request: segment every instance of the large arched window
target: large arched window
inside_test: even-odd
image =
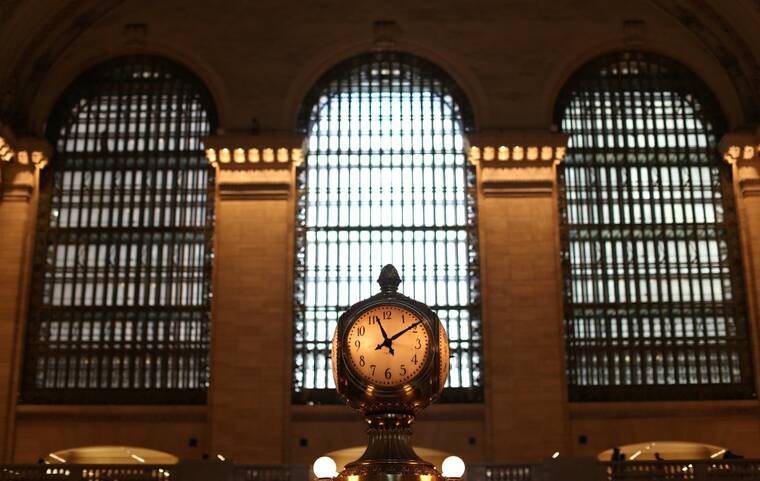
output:
[[[481,340],[474,174],[466,162],[462,135],[473,123],[464,94],[443,70],[417,57],[400,53],[374,52],[345,60],[322,77],[305,100],[299,126],[307,135],[308,149],[305,163],[298,175],[298,202],[296,242],[294,362],[294,402],[329,402],[335,399],[329,356],[330,340],[340,314],[352,304],[379,291],[375,281],[384,263],[393,263],[399,270],[403,281],[400,291],[429,305],[438,313],[451,339],[451,370],[445,399],[461,401],[479,401],[481,394]]]
[[[200,138],[210,133],[217,120],[210,93],[192,73],[171,61],[147,56],[127,56],[108,61],[85,72],[63,93],[49,120],[46,132],[55,151],[50,167],[44,173],[39,212],[29,320],[27,327],[22,403],[205,403],[208,380],[208,357],[213,221],[213,172],[204,159]]]
[[[569,148],[561,174],[561,207],[565,293],[564,305],[567,369],[571,401],[744,398],[753,396],[753,378],[740,255],[729,170],[719,157],[716,145],[723,131],[722,114],[713,95],[697,77],[677,62],[651,53],[621,52],[604,56],[587,64],[569,80],[559,99],[555,116],[563,131],[570,135]]]

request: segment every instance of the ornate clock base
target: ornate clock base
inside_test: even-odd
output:
[[[384,414],[369,414],[365,417],[369,426],[367,433],[369,437],[368,445],[363,455],[357,460],[346,465],[345,469],[334,479],[338,481],[440,481],[444,479],[432,464],[419,458],[410,445],[412,433],[411,426],[414,420],[414,416],[409,414],[401,414],[388,413]]]

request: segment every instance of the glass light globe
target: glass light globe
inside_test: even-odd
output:
[[[313,464],[313,472],[317,478],[331,478],[335,476],[337,467],[335,461],[331,458],[327,456],[323,456],[316,459]]]
[[[442,476],[449,478],[461,478],[465,471],[465,463],[460,457],[456,456],[450,456],[445,458],[442,464]]]

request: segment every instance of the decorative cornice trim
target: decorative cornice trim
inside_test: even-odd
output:
[[[219,185],[219,195],[222,200],[287,200],[290,195],[290,185],[286,183],[266,183],[245,182],[241,183],[225,183]]]
[[[22,166],[36,167],[40,169],[44,168],[49,162],[52,152],[52,148],[48,142],[44,138],[30,137],[17,138],[9,128],[4,126],[0,125],[0,162],[13,162]]]
[[[33,185],[25,184],[5,184],[0,187],[0,202],[19,202],[28,203],[32,198],[34,190]]]
[[[753,129],[747,129],[728,133],[724,135],[719,144],[719,148],[725,161],[732,165],[746,161],[760,160],[760,125]]]
[[[470,146],[468,150],[468,160],[473,164],[488,167],[504,168],[530,166],[544,166],[548,167],[559,164],[565,157],[568,135],[560,133],[535,131],[486,131],[469,135],[468,140]]]
[[[494,180],[492,181],[484,181],[481,185],[481,191],[484,197],[549,197],[553,194],[554,184],[551,180]]]
[[[741,193],[743,197],[760,197],[760,179],[756,178],[750,178],[748,179],[743,179],[739,181],[739,185]]]
[[[258,134],[231,133],[205,137],[203,140],[207,159],[212,166],[217,166],[221,169],[227,170],[288,169],[292,166],[300,165],[303,160],[303,145],[305,137],[303,135],[284,132],[271,131]]]

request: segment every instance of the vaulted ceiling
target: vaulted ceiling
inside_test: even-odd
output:
[[[305,87],[326,65],[388,37],[402,47],[426,54],[452,71],[473,98],[481,127],[546,124],[550,101],[536,107],[536,98],[550,98],[577,63],[606,49],[639,44],[674,54],[698,71],[715,90],[733,90],[723,96],[722,103],[735,106],[731,122],[736,125],[760,119],[760,0],[427,0],[374,0],[358,2],[349,0],[219,0],[215,1],[147,0],[0,0],[0,114],[17,129],[40,133],[46,112],[65,83],[89,64],[112,55],[139,49],[163,52],[198,64],[190,66],[208,74],[203,79],[215,85],[225,127],[245,128],[256,115],[265,127],[291,129],[292,105],[298,103]],[[379,31],[372,24],[378,20],[395,21],[393,28]]]

